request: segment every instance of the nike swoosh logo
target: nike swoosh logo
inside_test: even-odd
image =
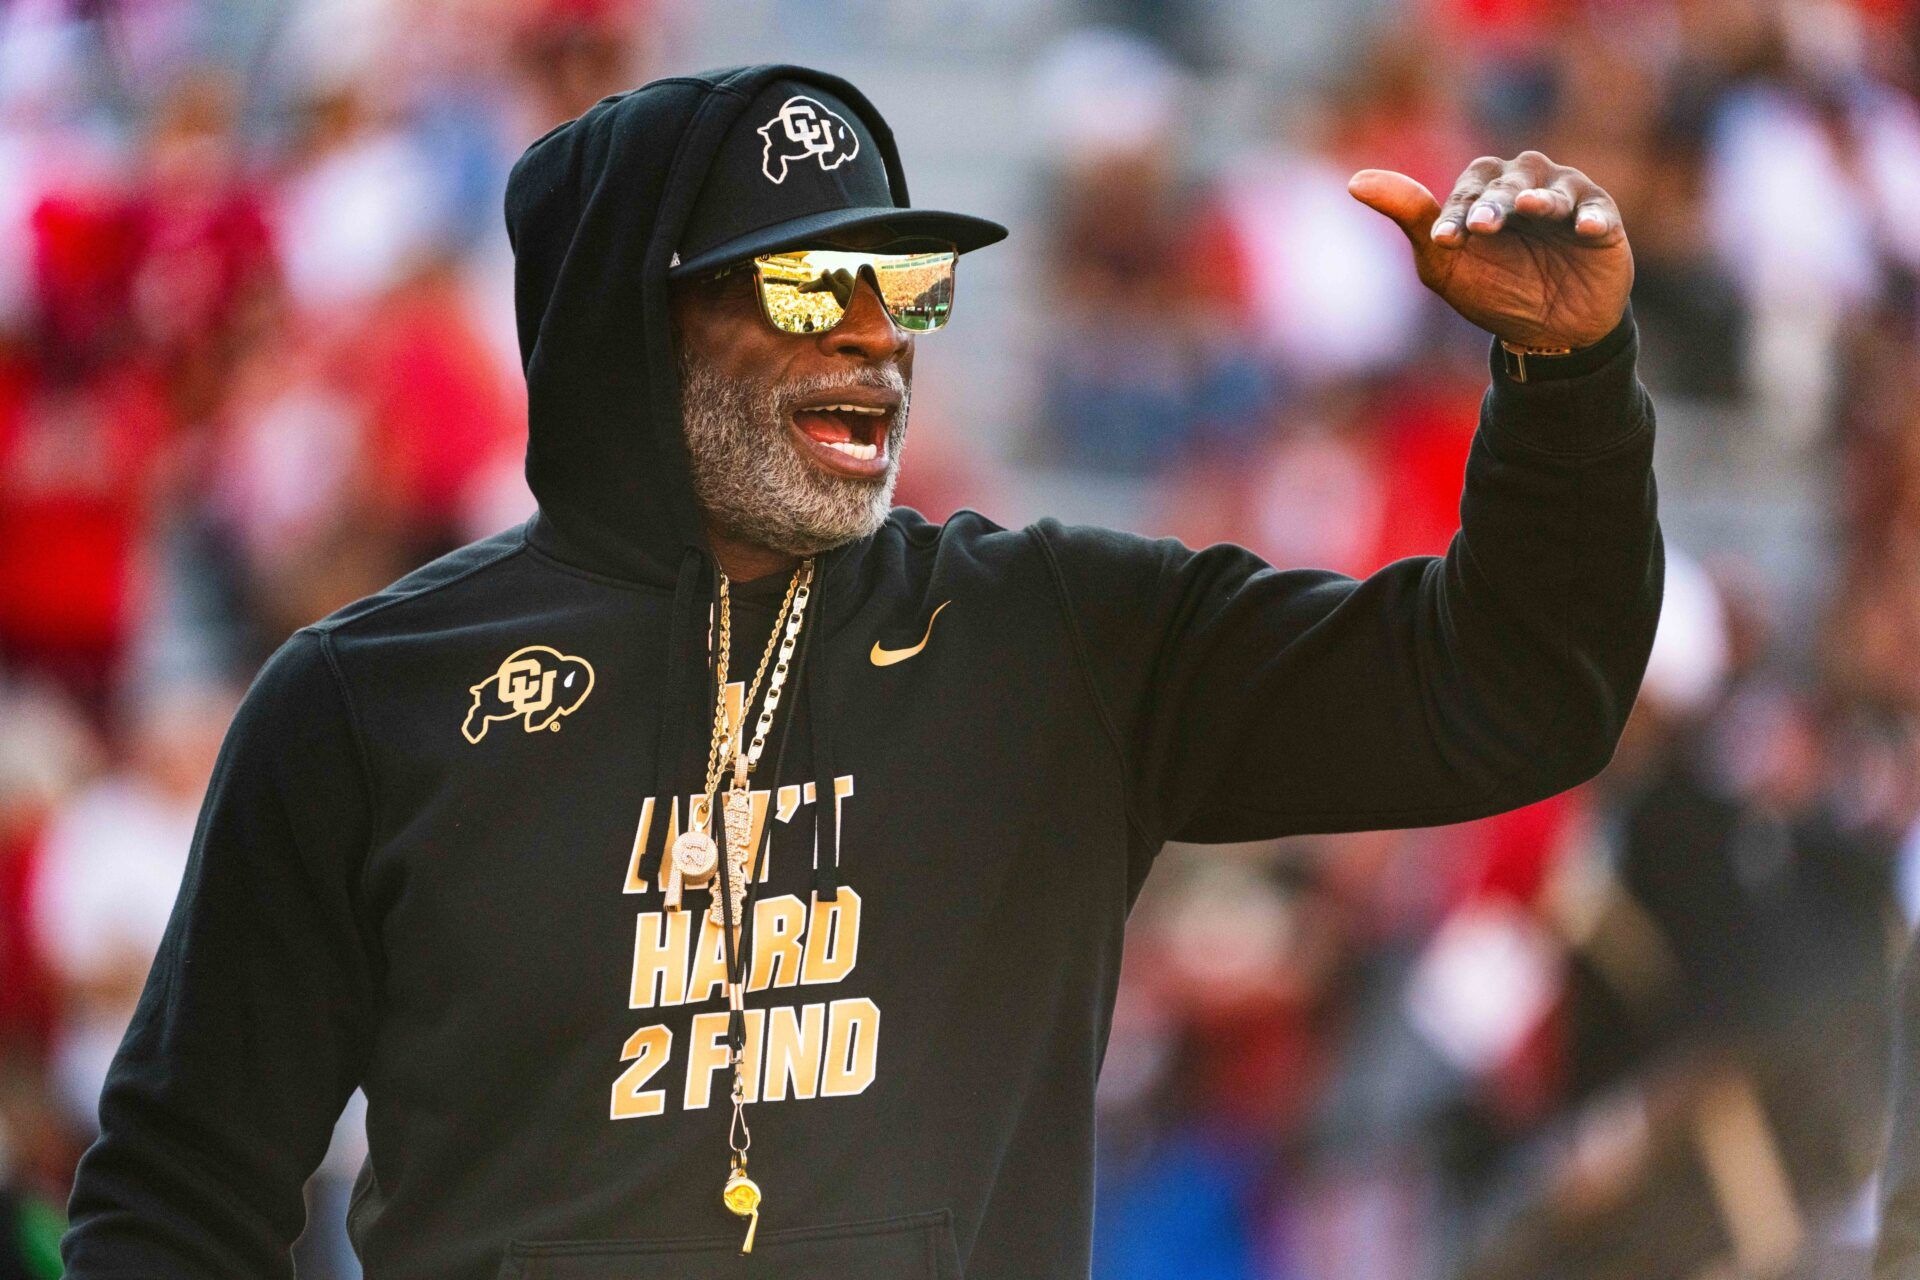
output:
[[[870,655],[871,662],[877,667],[885,667],[904,661],[917,655],[924,649],[930,638],[934,623],[940,613],[951,601],[944,602],[934,610],[929,620],[927,631],[920,642],[910,647],[893,650],[884,649],[877,642],[873,645]]]

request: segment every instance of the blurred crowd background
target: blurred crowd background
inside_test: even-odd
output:
[[[1635,248],[1643,375],[1656,396],[1669,588],[1653,668],[1614,766],[1577,792],[1480,824],[1225,848],[1168,848],[1138,908],[1101,1096],[1098,1280],[1401,1280],[1541,1277],[1697,1280],[1864,1276],[1884,1123],[1892,982],[1920,903],[1920,18],[1905,0],[0,0],[0,1276],[50,1277],[72,1166],[94,1130],[96,1096],[167,916],[223,726],[254,668],[293,628],[529,511],[501,189],[523,145],[607,93],[681,69],[788,57],[849,75],[893,120],[918,202],[979,211],[1015,228],[1008,243],[962,261],[954,324],[922,345],[902,501],[937,518],[968,505],[1010,524],[1048,512],[1359,573],[1446,546],[1486,366],[1486,340],[1423,293],[1397,231],[1344,193],[1356,167],[1400,168],[1442,193],[1472,157],[1535,147],[1586,170],[1618,197]],[[319,1174],[299,1258],[306,1280],[354,1277],[339,1219],[363,1143],[352,1107]]]

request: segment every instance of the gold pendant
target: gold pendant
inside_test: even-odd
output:
[[[735,929],[741,926],[746,905],[746,887],[742,880],[744,869],[736,866],[732,870],[732,892],[726,896],[731,899],[731,912]],[[725,927],[727,923],[720,881],[717,877],[712,881],[712,899],[709,909],[709,918],[716,926]]]
[[[748,1230],[741,1250],[743,1254],[750,1253],[757,1228],[759,1207],[762,1199],[760,1188],[745,1172],[744,1161],[735,1166],[723,1189],[722,1198],[726,1207],[737,1216],[750,1218]]]
[[[751,794],[742,788],[728,791],[724,802],[727,848],[730,868],[735,871],[734,881],[743,887],[751,852]]]
[[[679,911],[682,907],[682,896],[685,886],[697,887],[717,869],[718,849],[709,831],[709,802],[703,797],[689,802],[687,829],[676,836],[669,850],[669,877],[662,904],[667,911]]]
[[[678,834],[671,847],[668,883],[662,900],[665,910],[676,911],[681,909],[683,888],[687,885],[698,887],[717,867],[718,853],[714,841],[704,830],[692,829]]]
[[[724,799],[725,836],[734,926],[742,925],[748,889],[747,881],[751,844],[751,794],[742,787],[737,786],[726,792]],[[709,917],[715,925],[724,926],[727,922],[723,910],[720,885],[716,879]]]
[[[714,839],[705,830],[691,829],[679,834],[674,841],[671,852],[675,868],[690,882],[699,882],[717,868],[718,850]]]

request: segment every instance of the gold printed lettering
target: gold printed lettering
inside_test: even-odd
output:
[[[876,1077],[880,1009],[870,998],[861,997],[834,1001],[829,1007],[827,1040],[821,1094],[826,1097],[849,1096],[863,1092]]]
[[[788,894],[759,901],[755,904],[753,964],[747,988],[750,992],[765,990],[768,986],[789,987],[799,983],[803,961],[802,935],[805,929],[806,907],[795,895]]]
[[[630,986],[630,1008],[641,1009],[662,1005],[679,1005],[684,1001],[688,980],[689,912],[646,912],[637,914]]]
[[[640,1118],[660,1115],[665,1111],[664,1090],[646,1090],[644,1086],[668,1061],[671,1054],[672,1031],[662,1024],[641,1028],[628,1039],[622,1048],[621,1061],[634,1061],[613,1083],[610,1119]]]
[[[854,969],[857,960],[862,901],[858,892],[845,885],[841,885],[836,900],[829,902],[813,901],[805,944],[801,984],[840,982]]]
[[[798,1100],[809,1100],[818,1096],[822,1059],[825,1049],[826,1006],[822,1002],[798,1006],[777,1006],[767,1011],[765,1101],[784,1101],[789,1095]]]
[[[646,849],[655,807],[654,797],[647,797],[643,802],[642,808],[630,854],[629,863],[623,892],[629,894],[644,893],[648,887],[643,881],[640,874],[640,865]]]
[[[693,1017],[689,1032],[690,1047],[683,1099],[683,1110],[705,1109],[711,1101],[714,1074],[728,1066],[728,1049],[726,1043],[728,1011],[722,1010],[698,1014]]]
[[[701,927],[691,979],[686,990],[686,1003],[697,1004],[724,994],[726,981],[725,947],[726,943],[722,927],[714,925],[709,915],[700,911]],[[676,914],[694,914],[689,911]]]

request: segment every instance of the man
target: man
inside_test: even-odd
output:
[[[1582,781],[1609,759],[1654,633],[1662,566],[1650,464],[1652,411],[1634,376],[1625,234],[1604,191],[1537,154],[1475,162],[1444,206],[1402,175],[1362,172],[1354,193],[1408,231],[1423,280],[1521,352],[1499,349],[1463,497],[1463,531],[1446,558],[1404,561],[1363,582],[1052,521],[1010,532],[969,511],[938,527],[888,503],[905,433],[913,347],[952,307],[951,259],[1004,234],[984,220],[911,208],[891,132],[852,84],[805,67],[758,66],[664,80],[604,102],[530,147],[508,185],[537,515],[301,632],[264,668],[231,730],[168,935],[102,1100],[103,1136],[80,1165],[65,1253],[73,1277],[284,1275],[303,1183],[348,1092],[365,1087],[370,1145],[350,1220],[369,1277],[1052,1277],[1088,1274],[1094,1089],[1112,1008],[1125,916],[1161,843],[1449,822],[1521,805]]]

